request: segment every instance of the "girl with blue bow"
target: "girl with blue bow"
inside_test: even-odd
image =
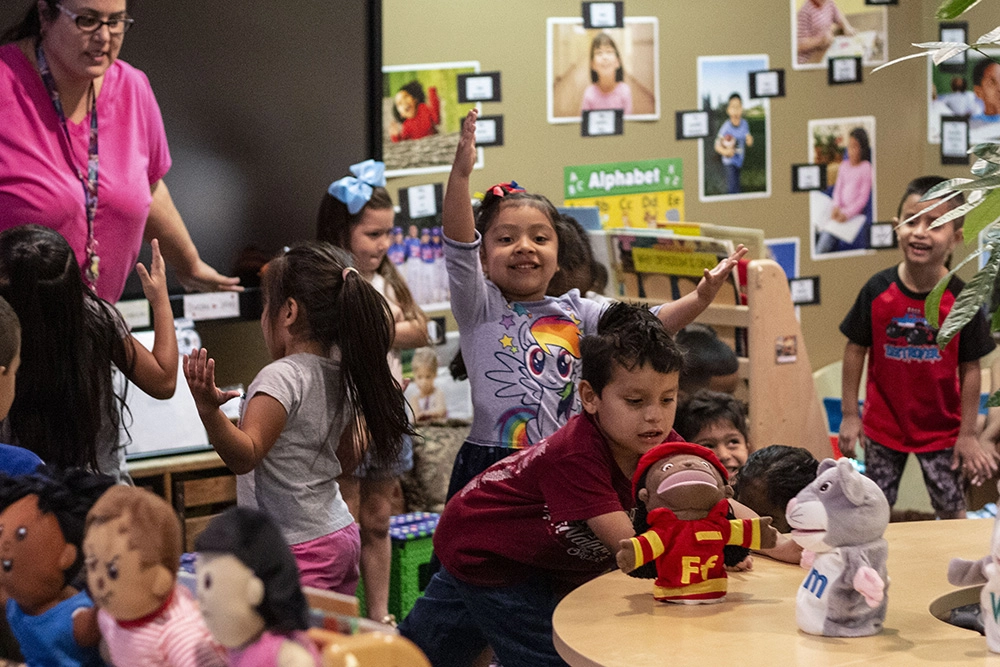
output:
[[[428,343],[426,316],[416,304],[408,286],[387,255],[392,242],[394,211],[392,201],[385,187],[384,163],[368,160],[349,167],[352,174],[332,183],[323,197],[318,214],[318,238],[344,248],[352,254],[358,271],[387,301],[394,317],[395,332],[388,358],[391,371],[398,382],[402,382],[402,366],[400,350],[421,347]],[[343,475],[339,480],[344,497],[360,525],[361,537],[361,573],[364,581],[368,616],[374,620],[392,622],[388,609],[389,583],[391,564],[391,544],[388,532],[393,497],[400,475],[413,468],[412,443],[406,439],[399,457],[389,466],[377,466],[366,458],[354,473]]]

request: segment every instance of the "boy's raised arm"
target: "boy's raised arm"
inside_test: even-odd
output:
[[[476,121],[479,111],[472,108],[464,120],[454,162],[450,174],[443,202],[442,220],[444,236],[460,243],[472,243],[475,239],[474,215],[470,197],[470,177],[476,161],[477,154],[475,142]]]

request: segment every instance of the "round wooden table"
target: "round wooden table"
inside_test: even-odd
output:
[[[722,604],[690,606],[656,602],[651,595],[653,581],[631,578],[617,571],[602,576],[578,588],[561,601],[553,616],[554,640],[558,652],[570,665],[611,667],[748,665],[785,666],[851,665],[875,662],[881,665],[1000,665],[1000,654],[989,653],[983,636],[942,622],[931,613],[932,602],[936,612],[978,600],[978,588],[956,589],[946,581],[947,564],[952,557],[979,559],[988,553],[993,520],[958,520],[890,524],[885,537],[889,543],[889,604],[883,631],[877,636],[854,639],[818,637],[799,632],[795,619],[795,597],[807,571],[757,555],[752,572],[729,574],[729,594]]]

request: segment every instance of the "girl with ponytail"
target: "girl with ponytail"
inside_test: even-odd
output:
[[[276,519],[297,560],[302,584],[353,595],[359,579],[360,535],[335,478],[356,466],[366,447],[373,462],[385,464],[396,459],[404,437],[411,434],[402,391],[388,368],[387,355],[393,339],[393,319],[387,302],[354,268],[348,253],[325,242],[306,242],[291,247],[264,268],[262,282],[264,308],[260,322],[268,349],[274,361],[259,372],[246,393],[238,426],[231,423],[219,407],[238,393],[221,391],[215,384],[214,362],[204,349],[184,358],[184,371],[210,442],[234,474],[253,473],[253,504]]]

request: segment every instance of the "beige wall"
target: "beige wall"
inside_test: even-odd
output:
[[[808,196],[790,192],[790,164],[807,162],[807,123],[810,119],[870,115],[876,117],[877,220],[888,220],[894,215],[901,192],[909,179],[927,172],[961,176],[965,167],[940,167],[937,147],[926,144],[926,64],[922,61],[904,63],[874,74],[866,67],[863,85],[827,86],[825,71],[793,71],[788,0],[766,0],[669,3],[661,0],[626,0],[626,15],[659,17],[661,121],[626,123],[624,136],[582,139],[578,124],[551,125],[546,122],[546,16],[579,16],[580,2],[511,0],[501,5],[483,0],[383,0],[384,65],[479,59],[484,71],[502,71],[503,102],[484,104],[484,113],[505,115],[505,147],[486,149],[485,168],[473,174],[474,189],[513,179],[561,204],[564,165],[670,157],[684,159],[686,216],[688,220],[762,228],[768,237],[802,237],[801,275],[820,275],[822,305],[802,308],[802,323],[812,362],[817,368],[841,357],[844,339],[836,329],[866,278],[898,260],[898,251],[883,250],[869,256],[813,262],[809,260]],[[674,111],[698,107],[696,57],[703,55],[734,55],[768,53],[771,68],[785,68],[787,97],[771,101],[771,198],[712,203],[698,202],[698,142],[675,142]],[[914,51],[909,43],[937,38],[933,17],[937,0],[888,7],[890,59]],[[394,195],[399,187],[446,180],[446,173],[393,179],[389,186]],[[973,38],[991,28],[989,9],[976,8],[969,16]]]

